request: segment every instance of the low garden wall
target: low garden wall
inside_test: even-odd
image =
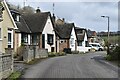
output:
[[[35,58],[39,58],[48,57],[48,50],[44,49],[41,49],[37,46],[25,46],[24,52],[23,55],[23,59],[26,63],[27,62],[34,60]]]
[[[8,50],[7,48],[6,53],[0,53],[0,80],[4,78],[6,78],[11,75],[11,74],[13,71],[13,55],[12,57],[13,50]]]

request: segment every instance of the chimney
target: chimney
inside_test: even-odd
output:
[[[63,23],[65,23],[65,18],[62,18]]]
[[[39,6],[36,11],[36,13],[40,13],[41,11],[39,8]]]
[[[55,24],[55,20],[56,18],[53,12],[53,16],[52,19]]]

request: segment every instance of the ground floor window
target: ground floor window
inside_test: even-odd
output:
[[[53,40],[54,36],[53,34],[47,34],[47,43],[51,45],[53,45],[53,42],[54,38]]]
[[[78,46],[82,46],[82,41],[78,41]]]
[[[21,39],[22,39],[22,43],[28,43],[28,34],[22,34]]]

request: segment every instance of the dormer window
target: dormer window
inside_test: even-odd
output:
[[[12,13],[13,19],[18,22],[20,21],[20,15],[16,13]]]
[[[21,21],[19,20],[20,16],[18,14],[16,17],[16,21]]]

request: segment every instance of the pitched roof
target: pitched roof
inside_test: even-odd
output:
[[[95,31],[87,30],[88,36],[88,37],[92,37],[96,36],[96,32]]]
[[[79,41],[83,41],[84,39],[86,29],[77,27],[75,27],[76,34],[77,36],[77,40]]]
[[[35,33],[42,32],[46,23],[47,19],[50,14],[50,12],[46,12],[42,13],[38,13],[30,14],[25,14],[21,16],[24,18],[24,19],[26,23],[30,29],[32,33]]]
[[[74,27],[74,23],[67,23],[63,24],[56,24],[55,30],[56,34],[61,38],[59,39],[70,39],[72,28]]]
[[[26,24],[25,20],[21,17],[20,16],[20,21],[18,23],[17,21],[15,22],[18,28],[19,29],[15,31],[17,32],[30,33],[31,33],[31,31],[27,25]]]

